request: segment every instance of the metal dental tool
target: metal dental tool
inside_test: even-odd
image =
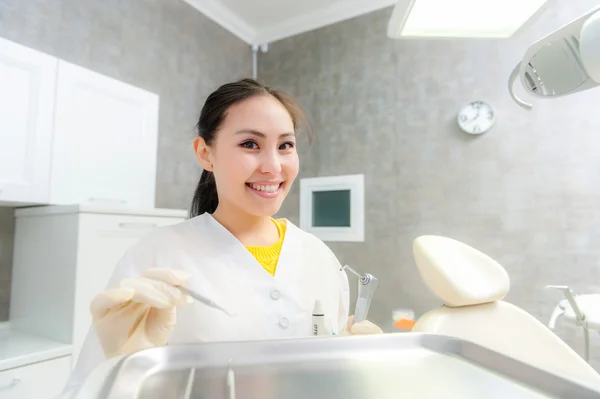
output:
[[[347,265],[345,265],[340,269],[349,271],[358,278],[358,293],[355,311],[355,323],[357,323],[366,320],[374,293],[377,287],[378,281],[375,277],[368,273],[362,275],[357,272]]]
[[[206,305],[220,310],[224,312],[231,317],[235,316],[235,314],[230,312],[226,309],[219,305],[211,299],[190,289],[183,286],[177,286],[184,294],[188,295],[194,299]]]

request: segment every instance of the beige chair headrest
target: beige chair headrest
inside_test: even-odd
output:
[[[493,302],[503,299],[509,291],[510,283],[508,274],[502,266],[485,254],[461,242],[446,237],[436,236],[420,236],[413,242],[413,255],[422,278],[430,290],[443,301],[446,306],[457,307]]]

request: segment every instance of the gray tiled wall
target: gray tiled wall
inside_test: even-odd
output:
[[[370,318],[387,329],[394,307],[410,307],[420,314],[440,304],[422,283],[411,256],[412,239],[423,234],[442,234],[467,242],[498,260],[510,272],[512,287],[507,299],[546,322],[561,295],[544,289],[545,284],[568,284],[582,292],[600,292],[600,125],[600,89],[552,101],[535,101],[531,113],[519,108],[508,95],[507,84],[509,74],[529,44],[596,5],[598,0],[573,2],[555,2],[529,27],[510,40],[390,40],[385,35],[390,8],[271,44],[268,53],[260,58],[259,77],[294,94],[310,113],[319,141],[301,152],[303,176],[366,173],[366,242],[358,244],[332,242],[331,247],[343,261],[374,274],[381,280]],[[486,134],[476,138],[460,132],[456,123],[457,111],[470,100],[486,100],[497,110],[497,124]],[[581,332],[561,325],[559,335],[578,350],[584,349]],[[298,183],[280,214],[298,222]],[[600,336],[592,335],[594,365],[600,366]]]
[[[251,51],[247,45],[180,0],[0,0],[0,36],[156,93],[160,95],[160,114],[157,189],[156,198],[158,207],[187,209],[191,196],[199,175],[191,145],[199,112],[204,99],[219,84],[251,74]],[[7,320],[12,256],[12,209],[0,208],[0,320]]]

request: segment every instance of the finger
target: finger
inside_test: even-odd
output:
[[[172,304],[179,306],[192,303],[193,299],[180,291],[178,288],[174,288],[172,287],[184,286],[190,277],[189,273],[179,270],[160,268],[153,268],[145,270],[141,275],[146,278],[164,283],[165,284],[157,284],[156,287],[171,300]]]
[[[133,290],[135,293],[131,300],[134,302],[145,304],[151,307],[162,308],[173,306],[167,296],[163,293],[161,289],[157,289],[155,280],[151,280],[143,278],[129,278],[127,279],[123,279],[120,283],[120,287]]]
[[[147,339],[156,346],[166,345],[176,324],[176,307],[172,307],[167,309],[150,309],[146,322],[146,331]]]
[[[165,283],[173,286],[177,286],[184,285],[190,277],[189,273],[179,270],[168,269],[162,268],[153,268],[145,270],[142,274],[142,276],[151,279],[161,281]]]
[[[349,317],[345,328],[347,331],[351,331],[351,329],[354,323],[355,317],[354,315],[350,316]]]
[[[371,322],[365,319],[364,321],[353,324],[350,330],[353,335],[358,335],[384,334],[380,327]]]
[[[179,286],[173,286],[169,284],[162,281],[152,280],[154,279],[148,279],[147,282],[152,285],[166,297],[171,305],[172,306],[178,306],[188,304],[193,302],[192,298],[182,291]]]
[[[134,297],[135,291],[129,288],[115,288],[103,291],[96,295],[92,300],[89,308],[93,318],[98,318],[102,317],[111,310],[129,301]]]
[[[131,301],[143,303],[155,308],[162,309],[174,306],[183,305],[191,302],[191,298],[189,298],[179,289],[161,281],[140,277],[141,278],[126,279],[121,282],[121,286],[134,289],[135,294]]]
[[[350,336],[353,334],[347,330],[344,327],[344,329],[340,331],[339,336]]]

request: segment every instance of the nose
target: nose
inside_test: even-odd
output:
[[[261,172],[267,174],[279,174],[282,170],[281,166],[281,162],[280,155],[277,151],[264,151],[261,158]]]

